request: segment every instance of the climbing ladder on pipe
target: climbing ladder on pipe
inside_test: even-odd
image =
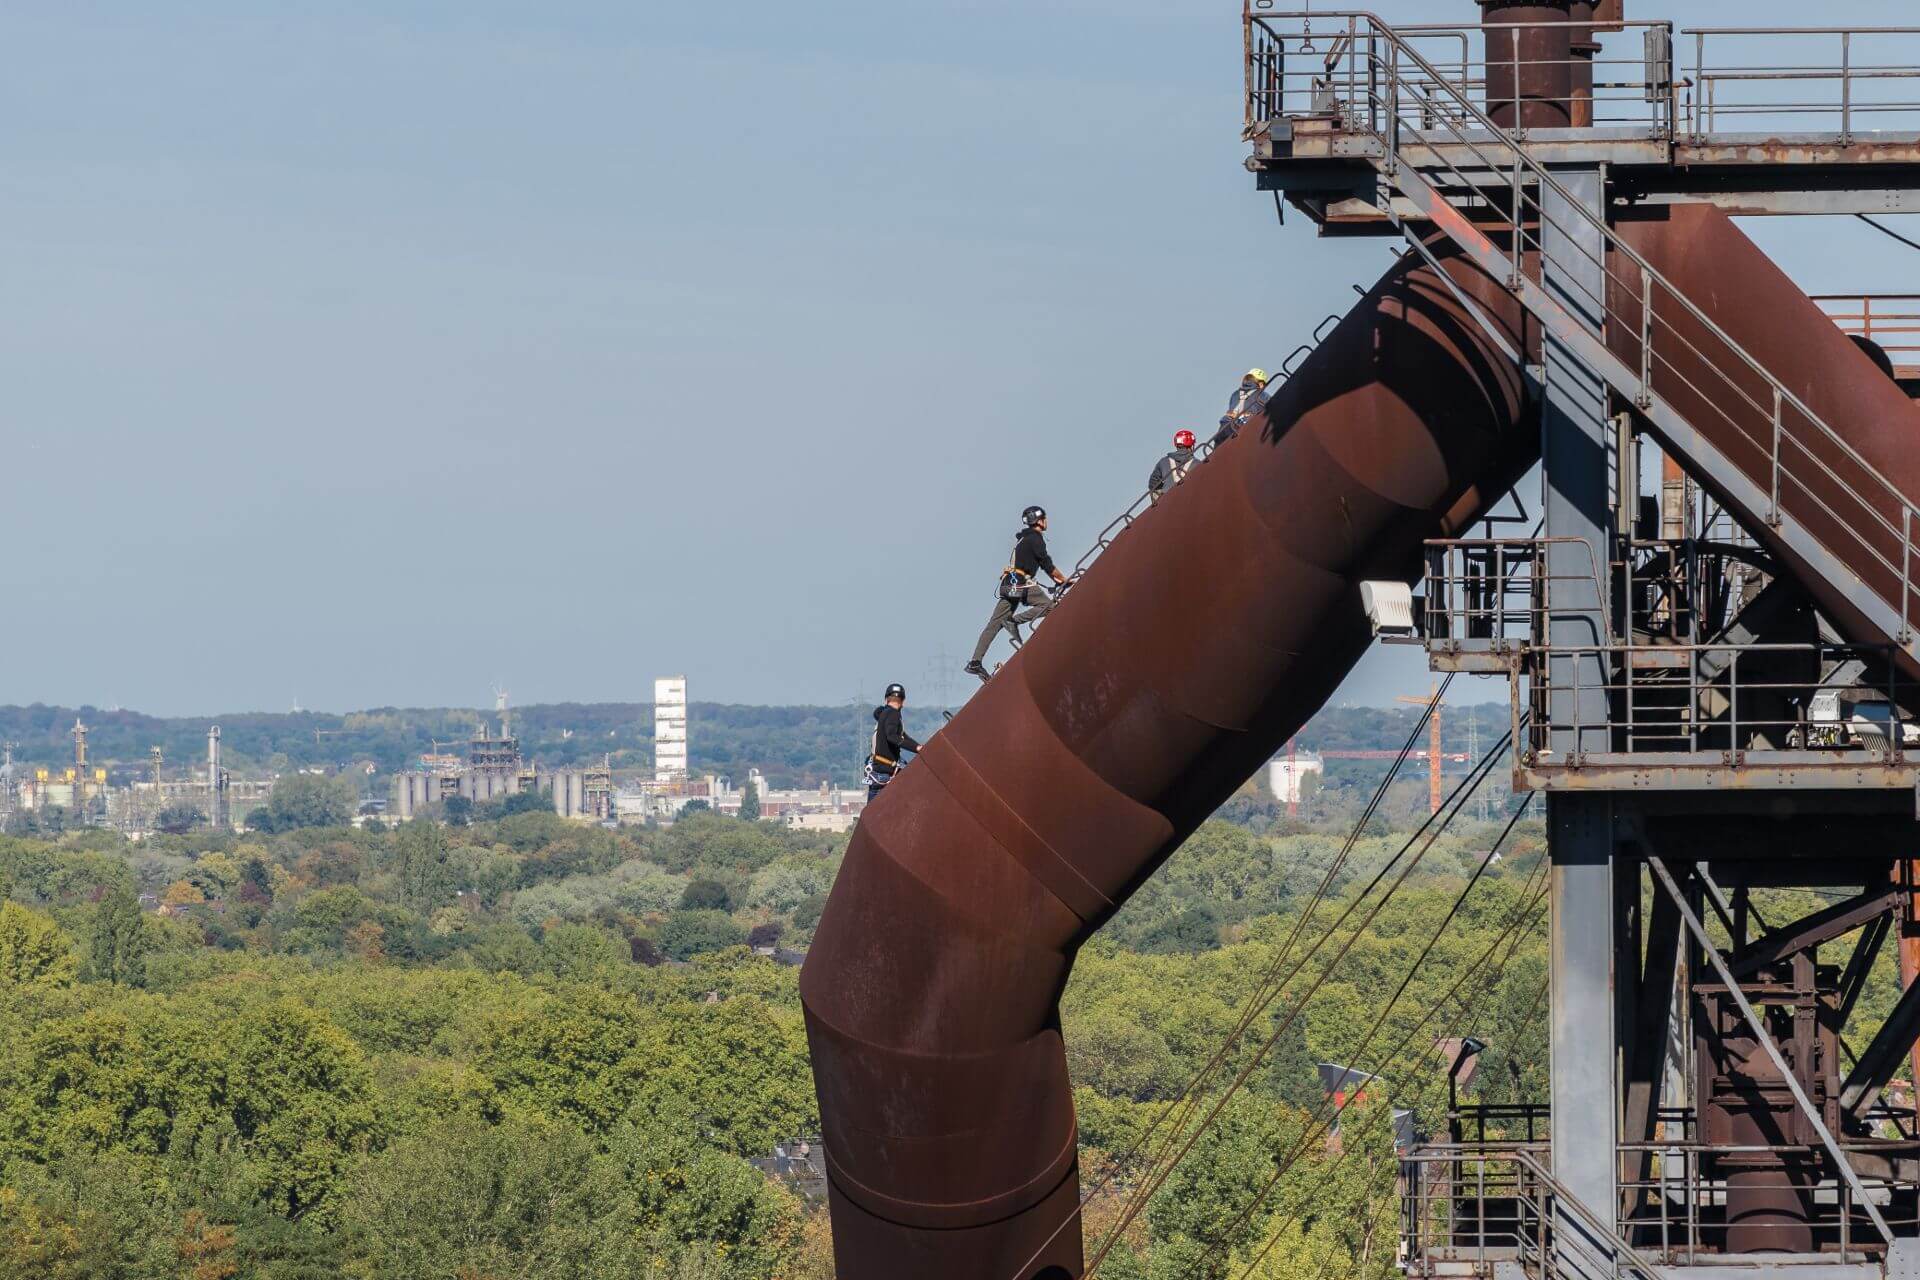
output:
[[[1366,103],[1342,103],[1344,127],[1378,144],[1365,150],[1382,180],[1380,203],[1418,253],[1431,259],[1430,231],[1442,233],[1510,291],[1555,342],[1636,409],[1660,442],[1775,550],[1800,581],[1828,599],[1860,644],[1886,645],[1909,674],[1920,674],[1920,601],[1912,582],[1920,565],[1919,484],[1898,485],[1856,448],[1844,424],[1829,423],[1594,210],[1529,154],[1523,141],[1491,120],[1460,85],[1432,64],[1401,34],[1370,15],[1352,15],[1363,30],[1341,54],[1365,61],[1368,74],[1340,81],[1328,91],[1357,85]],[[1559,271],[1549,284],[1544,267],[1549,231],[1557,254],[1591,257],[1604,282],[1596,297]],[[1457,295],[1501,346],[1507,342],[1480,307]],[[1395,212],[1395,193],[1425,221]],[[1605,317],[1613,338],[1598,333],[1597,318]]]

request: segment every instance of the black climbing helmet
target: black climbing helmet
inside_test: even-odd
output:
[[[902,684],[894,683],[888,685],[885,692],[885,700],[898,698],[904,701],[906,697],[906,692]]]
[[[1036,505],[1026,508],[1022,515],[1023,522],[1026,527],[1031,528],[1047,518],[1047,513],[1043,507]]]

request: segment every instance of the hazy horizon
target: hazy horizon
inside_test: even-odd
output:
[[[302,706],[295,708],[231,707],[210,711],[202,709],[162,713],[135,706],[45,701],[0,703],[0,713],[39,709],[105,714],[128,714],[163,720],[201,720],[216,722],[222,717],[309,714],[328,717],[342,717],[362,714],[455,711],[471,711],[491,717],[495,712],[492,704],[458,702],[370,705],[343,709]],[[782,701],[749,702],[693,697],[688,706],[769,709],[834,709],[853,705],[851,698],[833,702]],[[577,698],[512,704],[514,714],[568,707],[653,706],[651,700]],[[1445,705],[1459,709],[1507,704],[1507,696],[1471,698],[1465,690],[1450,691]],[[1397,710],[1405,705],[1390,699],[1383,702],[1338,698],[1327,701],[1323,709],[1350,709]],[[926,699],[912,699],[914,705],[929,706],[949,705]]]

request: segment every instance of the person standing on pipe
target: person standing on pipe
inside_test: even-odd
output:
[[[869,802],[875,799],[884,787],[890,783],[901,766],[903,752],[919,753],[922,745],[904,731],[902,712],[907,694],[902,685],[895,683],[887,686],[882,705],[874,709],[873,716],[875,723],[870,753],[865,769]]]
[[[1226,413],[1221,417],[1219,428],[1211,443],[1216,448],[1235,436],[1242,425],[1264,406],[1264,397],[1269,381],[1266,371],[1256,367],[1248,371],[1230,397]]]
[[[1023,511],[1023,527],[1015,539],[1010,565],[1002,573],[995,608],[964,671],[985,681],[990,674],[982,662],[998,633],[1005,629],[1017,649],[1021,641],[1019,625],[1035,623],[1053,607],[1068,581],[1051,560],[1043,535],[1048,526],[1047,512],[1036,504]],[[1051,598],[1036,577],[1044,570],[1061,591]]]
[[[1174,448],[1159,461],[1150,476],[1148,484],[1149,493],[1155,501],[1183,479],[1193,464],[1196,435],[1190,430],[1183,429],[1176,432],[1173,438]]]

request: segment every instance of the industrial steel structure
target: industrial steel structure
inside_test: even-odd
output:
[[[1056,1003],[1078,947],[1328,697],[1372,639],[1361,583],[1424,582],[1417,630],[1435,669],[1510,678],[1516,789],[1545,793],[1550,840],[1552,1093],[1543,1109],[1473,1117],[1407,1157],[1404,1267],[1411,1275],[1876,1277],[1920,1275],[1920,1129],[1886,1092],[1920,1037],[1912,941],[1920,850],[1920,433],[1912,301],[1884,295],[1810,298],[1728,216],[1920,212],[1920,28],[1695,29],[1624,14],[1619,0],[1484,0],[1478,24],[1393,27],[1367,12],[1295,12],[1258,0],[1244,10],[1245,132],[1259,186],[1330,234],[1399,236],[1407,251],[1352,311],[1290,357],[1263,413],[1156,504],[1139,503],[1101,535],[1072,595],[861,820],[802,976],[842,1276],[1070,1280],[1084,1274],[1076,1137]],[[1909,986],[1884,1026],[1852,1025],[1867,970],[1897,936]],[[1475,525],[1538,463],[1544,528],[1526,538]],[[1833,904],[1800,920],[1763,920],[1755,892],[1782,885],[1826,890]]]
[[[395,773],[387,816],[398,822],[410,821],[426,808],[457,797],[472,803],[481,803],[525,792],[549,794],[553,810],[561,817],[607,822],[617,815],[610,766],[549,768],[523,758],[518,739],[512,735],[511,714],[505,692],[496,692],[497,726],[479,725],[462,756],[435,752],[421,758],[420,767]]]

